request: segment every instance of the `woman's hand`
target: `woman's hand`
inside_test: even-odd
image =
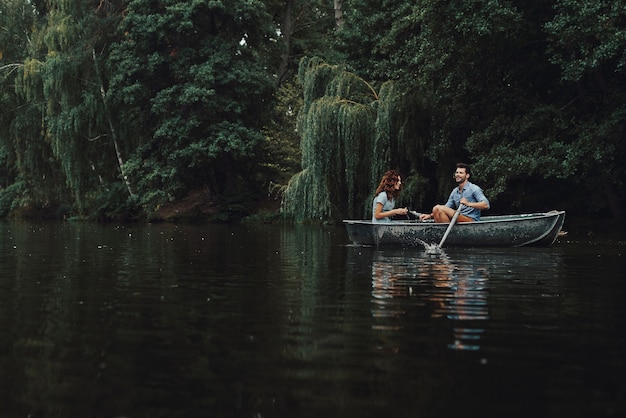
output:
[[[400,208],[394,209],[394,215],[406,215],[408,212],[408,208],[404,207],[406,208]]]

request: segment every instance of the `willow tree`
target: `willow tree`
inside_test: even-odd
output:
[[[113,33],[120,16],[122,3],[113,0],[96,3],[86,0],[51,0],[44,4],[36,3],[44,9],[36,9],[40,18],[28,46],[28,53],[18,87],[27,102],[40,104],[39,128],[41,135],[25,139],[29,141],[44,141],[50,148],[55,159],[60,163],[65,182],[80,213],[111,183],[119,183],[124,174],[119,172],[122,167],[114,126],[107,111],[106,94],[107,78],[100,70],[111,42],[109,35]],[[35,167],[36,161],[26,161],[24,170]],[[44,184],[37,184],[33,187],[44,187]]]
[[[284,196],[282,209],[285,216],[296,221],[321,221],[335,220],[345,216],[354,217],[371,216],[371,199],[378,181],[383,172],[390,168],[398,168],[405,172],[410,191],[415,192],[422,186],[423,179],[415,169],[420,160],[420,131],[424,126],[421,102],[405,92],[400,85],[393,82],[384,83],[380,88],[380,93],[370,84],[342,66],[328,64],[318,58],[305,58],[301,63],[299,76],[304,92],[304,102],[299,123],[301,135],[302,170],[291,179]],[[421,197],[416,193],[412,193],[404,198],[405,203],[421,204]]]
[[[15,175],[12,169],[15,163],[15,158],[13,150],[13,137],[11,133],[12,125],[20,105],[19,99],[15,92],[15,76],[23,66],[24,52],[27,44],[29,27],[33,25],[32,12],[26,0],[9,0],[0,2],[0,55],[0,177],[0,187],[7,187]]]
[[[64,176],[47,138],[45,118],[46,110],[42,79],[39,75],[44,57],[40,52],[46,48],[41,48],[41,33],[39,29],[45,26],[45,13],[34,7],[34,3],[26,0],[11,0],[0,3],[0,17],[3,29],[0,33],[0,81],[2,85],[0,95],[0,126],[2,185],[0,196],[2,216],[17,210],[22,212],[34,209],[38,212],[52,210],[68,195]]]
[[[23,105],[15,91],[15,78],[22,66],[28,39],[27,35],[33,23],[33,17],[31,8],[26,0],[12,0],[0,2],[0,60],[0,214],[5,215],[12,207],[19,194],[24,192],[23,181],[17,178],[18,172],[15,148],[15,140],[16,136],[14,130],[15,120],[18,115],[18,109]]]
[[[372,147],[378,95],[369,85],[342,67],[329,65],[318,59],[303,59],[300,65],[299,78],[304,90],[304,101],[299,122],[299,129],[301,134],[302,170],[290,180],[283,199],[283,214],[297,221],[327,219],[346,213],[354,213],[356,202],[366,196],[367,191],[360,187],[355,179],[359,174],[367,176],[365,183],[369,184],[369,168],[367,164]]]
[[[472,9],[474,3],[466,5],[462,2],[389,0],[353,0],[345,4],[345,26],[337,35],[336,43],[344,58],[358,74],[379,84],[392,80],[398,95],[392,99],[396,105],[389,119],[409,117],[402,131],[414,137],[396,141],[406,146],[396,149],[398,155],[406,155],[413,159],[406,164],[419,181],[412,190],[412,195],[427,195],[428,205],[447,196],[451,187],[449,174],[454,162],[467,159],[468,154],[464,146],[466,138],[471,131],[471,122],[481,116],[473,112],[476,106],[463,100],[485,84],[469,80],[468,76],[475,76],[479,81],[486,78],[478,72],[473,72],[475,44],[466,42],[464,35],[450,21],[467,15],[467,9]],[[477,19],[478,27],[484,23]]]

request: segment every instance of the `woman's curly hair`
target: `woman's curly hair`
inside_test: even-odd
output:
[[[385,172],[375,193],[376,196],[383,191],[385,191],[389,199],[397,197],[400,193],[401,187],[397,191],[395,188],[396,183],[400,180],[400,173],[396,170],[390,170]]]

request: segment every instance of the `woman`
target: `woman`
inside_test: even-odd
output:
[[[378,187],[375,192],[376,196],[373,202],[373,209],[372,222],[389,222],[391,221],[390,217],[397,215],[406,215],[409,209],[403,208],[394,209],[395,205],[395,199],[399,196],[402,184],[400,174],[395,170],[389,170],[384,174]]]

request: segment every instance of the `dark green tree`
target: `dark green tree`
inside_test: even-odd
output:
[[[402,80],[409,94],[422,97],[427,104],[428,113],[432,116],[427,138],[420,148],[435,165],[420,165],[432,169],[433,173],[424,173],[438,184],[437,199],[445,198],[450,188],[449,173],[456,161],[478,159],[466,147],[467,139],[475,132],[482,132],[498,117],[516,117],[540,101],[546,83],[554,78],[555,71],[543,56],[545,46],[544,37],[538,34],[549,15],[539,2],[526,2],[522,7],[509,2],[454,2],[431,0],[412,3],[401,0],[387,0],[377,9],[371,0],[351,0],[351,10],[346,12],[346,28],[340,35],[340,44],[347,60],[355,65],[358,72],[378,80],[393,79]],[[494,187],[489,191],[495,196],[502,191],[502,187]],[[371,55],[364,54],[365,50],[372,50]]]
[[[302,85],[297,78],[298,65],[303,56],[318,56],[327,58],[335,52],[328,46],[335,27],[332,3],[326,0],[289,0],[285,1],[269,1],[268,6],[273,12],[279,33],[277,55],[273,60],[278,63],[275,79],[277,88],[275,93],[276,103],[264,126],[265,141],[263,151],[259,156],[260,164],[258,175],[258,182],[267,193],[269,198],[274,201],[279,201],[288,181],[300,168],[301,154],[299,150],[300,138],[297,128],[297,117],[302,107]]]
[[[115,118],[123,128],[123,137],[135,139],[140,143],[127,165],[131,184],[135,185],[140,202],[150,211],[166,203],[184,198],[191,189],[204,191],[207,201],[217,201],[230,193],[230,199],[236,198],[238,194],[255,192],[250,165],[264,140],[261,130],[267,111],[271,106],[274,82],[268,69],[273,65],[268,59],[275,55],[272,50],[276,42],[276,32],[263,2],[235,0],[214,2],[169,0],[165,1],[132,0],[129,4],[119,32],[123,39],[117,44],[108,68],[112,75],[110,88]]]
[[[419,149],[419,155],[410,155],[415,162],[410,168],[429,178],[436,186],[436,199],[445,198],[451,186],[449,174],[454,163],[461,160],[475,163],[474,179],[483,184],[494,203],[500,197],[506,210],[525,207],[533,194],[549,198],[542,205],[566,204],[559,193],[539,194],[540,189],[564,190],[561,182],[567,180],[588,190],[596,179],[602,179],[603,187],[594,189],[594,205],[599,207],[621,208],[620,175],[611,177],[611,173],[619,170],[613,162],[623,158],[622,133],[623,51],[623,5],[574,1],[548,2],[420,1],[412,3],[401,0],[350,0],[344,10],[345,27],[337,33],[337,45],[354,71],[375,85],[391,80],[402,83],[405,97],[419,96],[422,103],[414,117],[430,121],[416,125],[406,143],[400,138],[392,138],[396,151]],[[394,132],[391,124],[386,131]],[[390,158],[381,153],[378,158]],[[433,163],[424,162],[423,156]]]
[[[273,14],[279,17],[276,22],[279,32],[280,55],[277,60],[278,64],[276,76],[277,85],[294,80],[298,70],[299,61],[305,56],[317,56],[329,59],[334,53],[333,48],[329,48],[331,38],[336,26],[333,7],[333,3],[327,0],[285,0],[276,2],[268,1],[268,7],[274,10]]]
[[[305,52],[325,50],[324,34],[332,29],[333,4],[317,0],[279,1],[130,1],[13,1],[2,2],[3,12],[2,82],[11,88],[2,90],[3,149],[0,155],[6,174],[2,180],[10,188],[15,205],[53,206],[68,201],[83,215],[129,209],[128,203],[140,203],[149,212],[169,202],[179,201],[195,189],[211,204],[230,199],[232,210],[242,212],[240,203],[260,197],[271,187],[284,184],[296,165],[298,136],[295,130],[299,87],[292,79],[294,64]],[[277,85],[285,89],[274,95]]]
[[[546,25],[549,43],[548,53],[550,60],[561,68],[560,79],[563,95],[557,103],[561,120],[570,121],[552,146],[562,148],[563,159],[558,176],[566,178],[574,178],[576,184],[582,185],[585,192],[587,208],[600,209],[608,206],[616,219],[622,219],[625,212],[623,207],[626,196],[624,179],[626,174],[626,147],[624,139],[626,135],[626,1],[603,2],[560,0],[554,6],[556,14]]]

